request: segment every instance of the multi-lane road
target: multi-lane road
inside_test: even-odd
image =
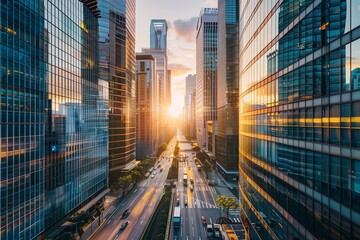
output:
[[[173,139],[169,144],[167,149],[159,159],[161,159],[155,165],[156,169],[156,173],[154,177],[143,180],[136,188],[132,194],[123,202],[118,205],[114,206],[116,209],[112,215],[92,237],[93,240],[116,240],[114,239],[139,240],[149,221],[157,203],[161,197],[164,189],[164,186],[172,160],[173,151],[176,144],[176,139]],[[122,214],[126,209],[130,209],[131,213],[126,219],[121,219]],[[124,230],[120,230],[121,225],[126,222],[127,220],[129,224]],[[163,168],[162,172],[159,171]],[[160,163],[161,167],[158,167]]]
[[[214,187],[208,185],[206,178],[201,172],[197,170],[193,154],[193,151],[189,151],[191,147],[190,143],[179,144],[181,150],[186,150],[180,152],[181,160],[179,163],[178,184],[176,189],[177,193],[177,198],[179,199],[181,210],[181,227],[177,229],[174,229],[173,235],[175,239],[180,240],[197,239],[195,240],[208,239],[206,235],[206,225],[203,225],[201,221],[201,216],[205,216],[208,223],[215,222],[220,215],[220,210],[216,205],[216,191]],[[184,172],[186,172],[188,177],[188,185],[186,188],[183,184],[183,180]],[[190,190],[190,178],[194,179],[193,191]],[[183,137],[178,135],[178,140],[182,141]],[[185,204],[187,201],[187,207]]]

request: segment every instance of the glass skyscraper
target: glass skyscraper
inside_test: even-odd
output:
[[[1,53],[1,101],[1,139],[1,211],[1,239],[31,239],[40,237],[41,233],[94,196],[107,189],[108,164],[107,99],[108,91],[107,83],[98,79],[98,60],[97,43],[98,29],[97,18],[99,14],[95,1],[89,1],[85,4],[78,1],[67,2],[42,0],[34,1],[0,1],[1,19],[1,33],[0,37]]]
[[[216,121],[217,91],[217,48],[218,20],[218,12],[217,8],[202,8],[198,19],[196,29],[196,129],[197,143],[200,148],[207,148],[206,143],[209,142],[207,136],[207,121]]]
[[[218,0],[218,34],[217,57],[218,55],[217,68],[217,119],[216,154],[216,161],[219,172],[227,179],[231,181],[237,180],[238,176],[238,140],[239,108],[238,99],[239,89],[238,85],[239,79],[239,32],[239,0]]]
[[[358,86],[360,62],[360,17],[359,0],[327,0],[321,1],[299,0],[270,1],[240,1],[240,74],[239,78],[240,90],[239,168],[240,175],[241,219],[251,239],[359,239],[360,232],[360,90]]]
[[[136,157],[136,97],[135,93],[136,79],[135,31],[135,0],[105,0],[99,2],[99,8],[101,12],[101,17],[99,20],[99,40],[100,66],[99,70],[100,78],[109,83],[109,181],[110,185],[118,179],[122,174],[122,172],[127,172],[133,168]]]

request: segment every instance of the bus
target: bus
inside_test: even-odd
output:
[[[174,209],[173,220],[173,224],[174,228],[180,228],[181,222],[180,211],[180,207],[175,207]]]
[[[185,174],[184,173],[183,180],[183,185],[186,186],[187,186],[188,182],[187,184],[188,176]]]

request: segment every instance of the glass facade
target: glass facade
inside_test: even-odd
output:
[[[360,235],[359,195],[360,161],[359,129],[360,121],[359,61],[360,57],[360,20],[359,0],[335,1],[286,0],[282,1],[240,1],[240,75],[239,162],[242,221],[252,239],[357,239]]]
[[[136,99],[136,142],[136,156],[138,160],[143,160],[152,155],[156,150],[157,128],[156,115],[156,111],[153,111],[153,105],[156,104],[154,101],[155,100],[156,88],[155,60],[152,55],[145,55],[140,53],[136,55],[137,65]]]
[[[239,89],[238,85],[239,75],[239,31],[238,24],[239,0],[227,0],[225,1],[218,1],[218,40],[217,53],[218,57],[217,82],[217,121],[216,150],[216,160],[219,172],[228,180],[238,179],[238,138],[239,108],[238,99]]]
[[[1,52],[1,171],[1,239],[30,239],[37,238],[46,229],[107,187],[108,165],[107,98],[108,94],[107,83],[98,79],[97,40],[98,30],[96,5],[90,4],[90,9],[84,4],[78,1],[67,2],[59,1],[54,2],[45,0],[31,1],[1,1],[1,34],[0,38]]]
[[[196,127],[197,143],[200,148],[207,147],[207,121],[216,121],[217,101],[217,48],[218,20],[218,12],[217,8],[205,8],[201,10],[197,23],[196,50]]]
[[[101,17],[99,20],[99,50],[100,58],[99,62],[100,66],[99,70],[100,78],[109,83],[109,181],[110,185],[121,176],[121,171],[125,171],[136,159],[136,97],[135,93],[136,77],[135,35],[135,0],[105,0],[99,2],[99,8],[101,12]]]

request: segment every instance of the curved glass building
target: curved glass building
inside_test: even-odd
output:
[[[239,160],[241,207],[241,217],[250,239],[358,239],[360,235],[360,87],[359,83],[360,55],[360,2],[353,0],[286,0],[254,1],[240,1],[240,47],[239,82],[240,86],[239,143]]]

